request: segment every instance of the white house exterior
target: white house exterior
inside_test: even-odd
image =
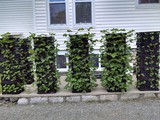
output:
[[[156,31],[160,31],[160,0],[0,0],[0,35],[6,32],[10,32],[14,34],[18,34],[21,33],[25,36],[29,35],[29,32],[33,33],[42,34],[55,33],[57,41],[60,45],[59,49],[61,50],[58,54],[65,54],[65,46],[64,42],[65,38],[63,36],[67,29],[76,30],[79,28],[87,28],[92,26],[95,29],[91,30],[96,34],[96,38],[101,38],[100,30],[106,29],[117,28],[124,28],[128,30],[134,30],[137,32]],[[98,42],[95,47],[95,48],[98,55],[98,50],[100,45]],[[54,16],[58,10],[61,15]],[[54,20],[62,20],[61,22]],[[78,5],[82,8],[77,8]],[[87,12],[82,11],[87,9]],[[82,15],[82,18],[77,17]],[[134,44],[132,47],[136,47]],[[61,70],[63,71],[63,67]]]

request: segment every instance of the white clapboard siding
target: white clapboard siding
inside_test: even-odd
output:
[[[102,35],[98,32],[103,29],[120,28],[124,28],[128,30],[132,30],[133,29],[137,31],[137,32],[148,31],[160,31],[160,7],[155,8],[151,9],[141,8],[137,7],[136,2],[136,0],[93,0],[94,2],[94,19],[95,23],[93,26],[95,29],[92,31],[96,34],[95,38],[99,39]],[[65,29],[49,29],[48,26],[47,22],[48,18],[47,17],[48,12],[47,4],[47,0],[35,0],[35,6],[36,26],[36,32],[39,33],[47,33],[52,32],[56,34],[56,40],[57,38],[59,45],[60,43],[60,49],[65,49],[64,39],[65,40],[67,39],[63,37],[63,35],[66,31],[66,29],[70,29],[74,30],[76,29],[74,25],[74,23],[73,0],[67,0],[67,4],[68,8],[67,7],[68,15],[68,27]],[[101,43],[97,43],[95,48],[98,49]]]
[[[29,33],[30,32],[34,32],[34,13],[33,0],[0,0],[0,34],[7,33],[5,32],[16,33],[23,33],[25,35]]]

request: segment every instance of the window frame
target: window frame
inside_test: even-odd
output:
[[[136,8],[149,9],[159,9],[160,7],[160,2],[158,3],[145,3],[141,4],[140,5],[139,0],[136,0]]]
[[[69,68],[67,64],[66,67],[67,68],[59,68],[57,67],[57,70],[60,72],[67,72]],[[64,55],[64,57],[67,52],[68,51],[66,51],[58,51],[57,57],[59,55]],[[66,63],[70,62],[69,61],[67,57],[65,57],[66,59]],[[56,64],[57,66],[57,61],[58,62],[57,60]]]
[[[68,64],[67,66],[66,64],[66,68],[58,68],[57,66],[57,70],[60,72],[68,72],[69,68]],[[102,71],[103,69],[103,67],[101,67],[101,61],[100,63],[101,58],[99,56],[98,61],[98,66],[96,70],[97,71]],[[58,55],[64,55],[64,57],[67,52],[66,50],[60,50],[62,51],[58,51]],[[96,55],[100,56],[100,52],[99,49],[95,49],[93,52],[93,54],[98,54]],[[68,57],[66,57],[66,63],[70,62],[69,61]],[[57,65],[57,62],[56,63]]]
[[[139,3],[140,0],[138,0],[138,3],[141,4],[156,4],[160,3],[160,2],[160,0],[158,0],[159,2],[157,3],[150,3],[152,2],[144,3]],[[149,0],[149,1],[150,1],[151,0]]]
[[[82,0],[73,0],[73,24],[74,28],[84,28],[93,27],[95,25],[95,21],[94,20],[95,17],[94,12],[95,14],[94,9],[94,0],[84,0],[86,1]],[[76,2],[91,2],[91,23],[76,23]]]
[[[68,27],[68,5],[67,0],[54,2],[50,2],[50,0],[47,0],[47,15],[48,21],[47,19],[48,25],[48,29],[67,29]],[[65,20],[66,18],[66,23],[64,24],[51,24],[50,16],[51,18],[50,13],[50,4],[53,3],[64,3],[65,5],[65,11],[66,15]]]

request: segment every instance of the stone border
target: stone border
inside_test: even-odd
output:
[[[124,93],[118,94],[108,94],[102,95],[104,94],[98,95],[86,95],[88,94],[69,96],[41,96],[43,95],[39,96],[21,97],[13,97],[9,96],[5,97],[5,95],[1,95],[0,97],[1,101],[3,97],[4,101],[7,101],[5,100],[12,102],[19,104],[17,105],[21,105],[38,104],[59,103],[63,103],[68,102],[68,103],[72,102],[76,103],[77,102],[98,102],[113,101],[130,100],[138,100],[148,98],[160,98],[160,93],[155,93],[151,92],[153,93],[128,93],[122,94]]]

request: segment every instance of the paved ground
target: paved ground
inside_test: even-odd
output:
[[[141,100],[122,101],[114,102],[94,103],[96,102],[88,103],[83,103],[85,102],[79,103],[69,103],[53,104],[33,105],[22,106],[14,105],[4,105],[0,107],[0,120],[160,120],[160,99],[145,99]]]

